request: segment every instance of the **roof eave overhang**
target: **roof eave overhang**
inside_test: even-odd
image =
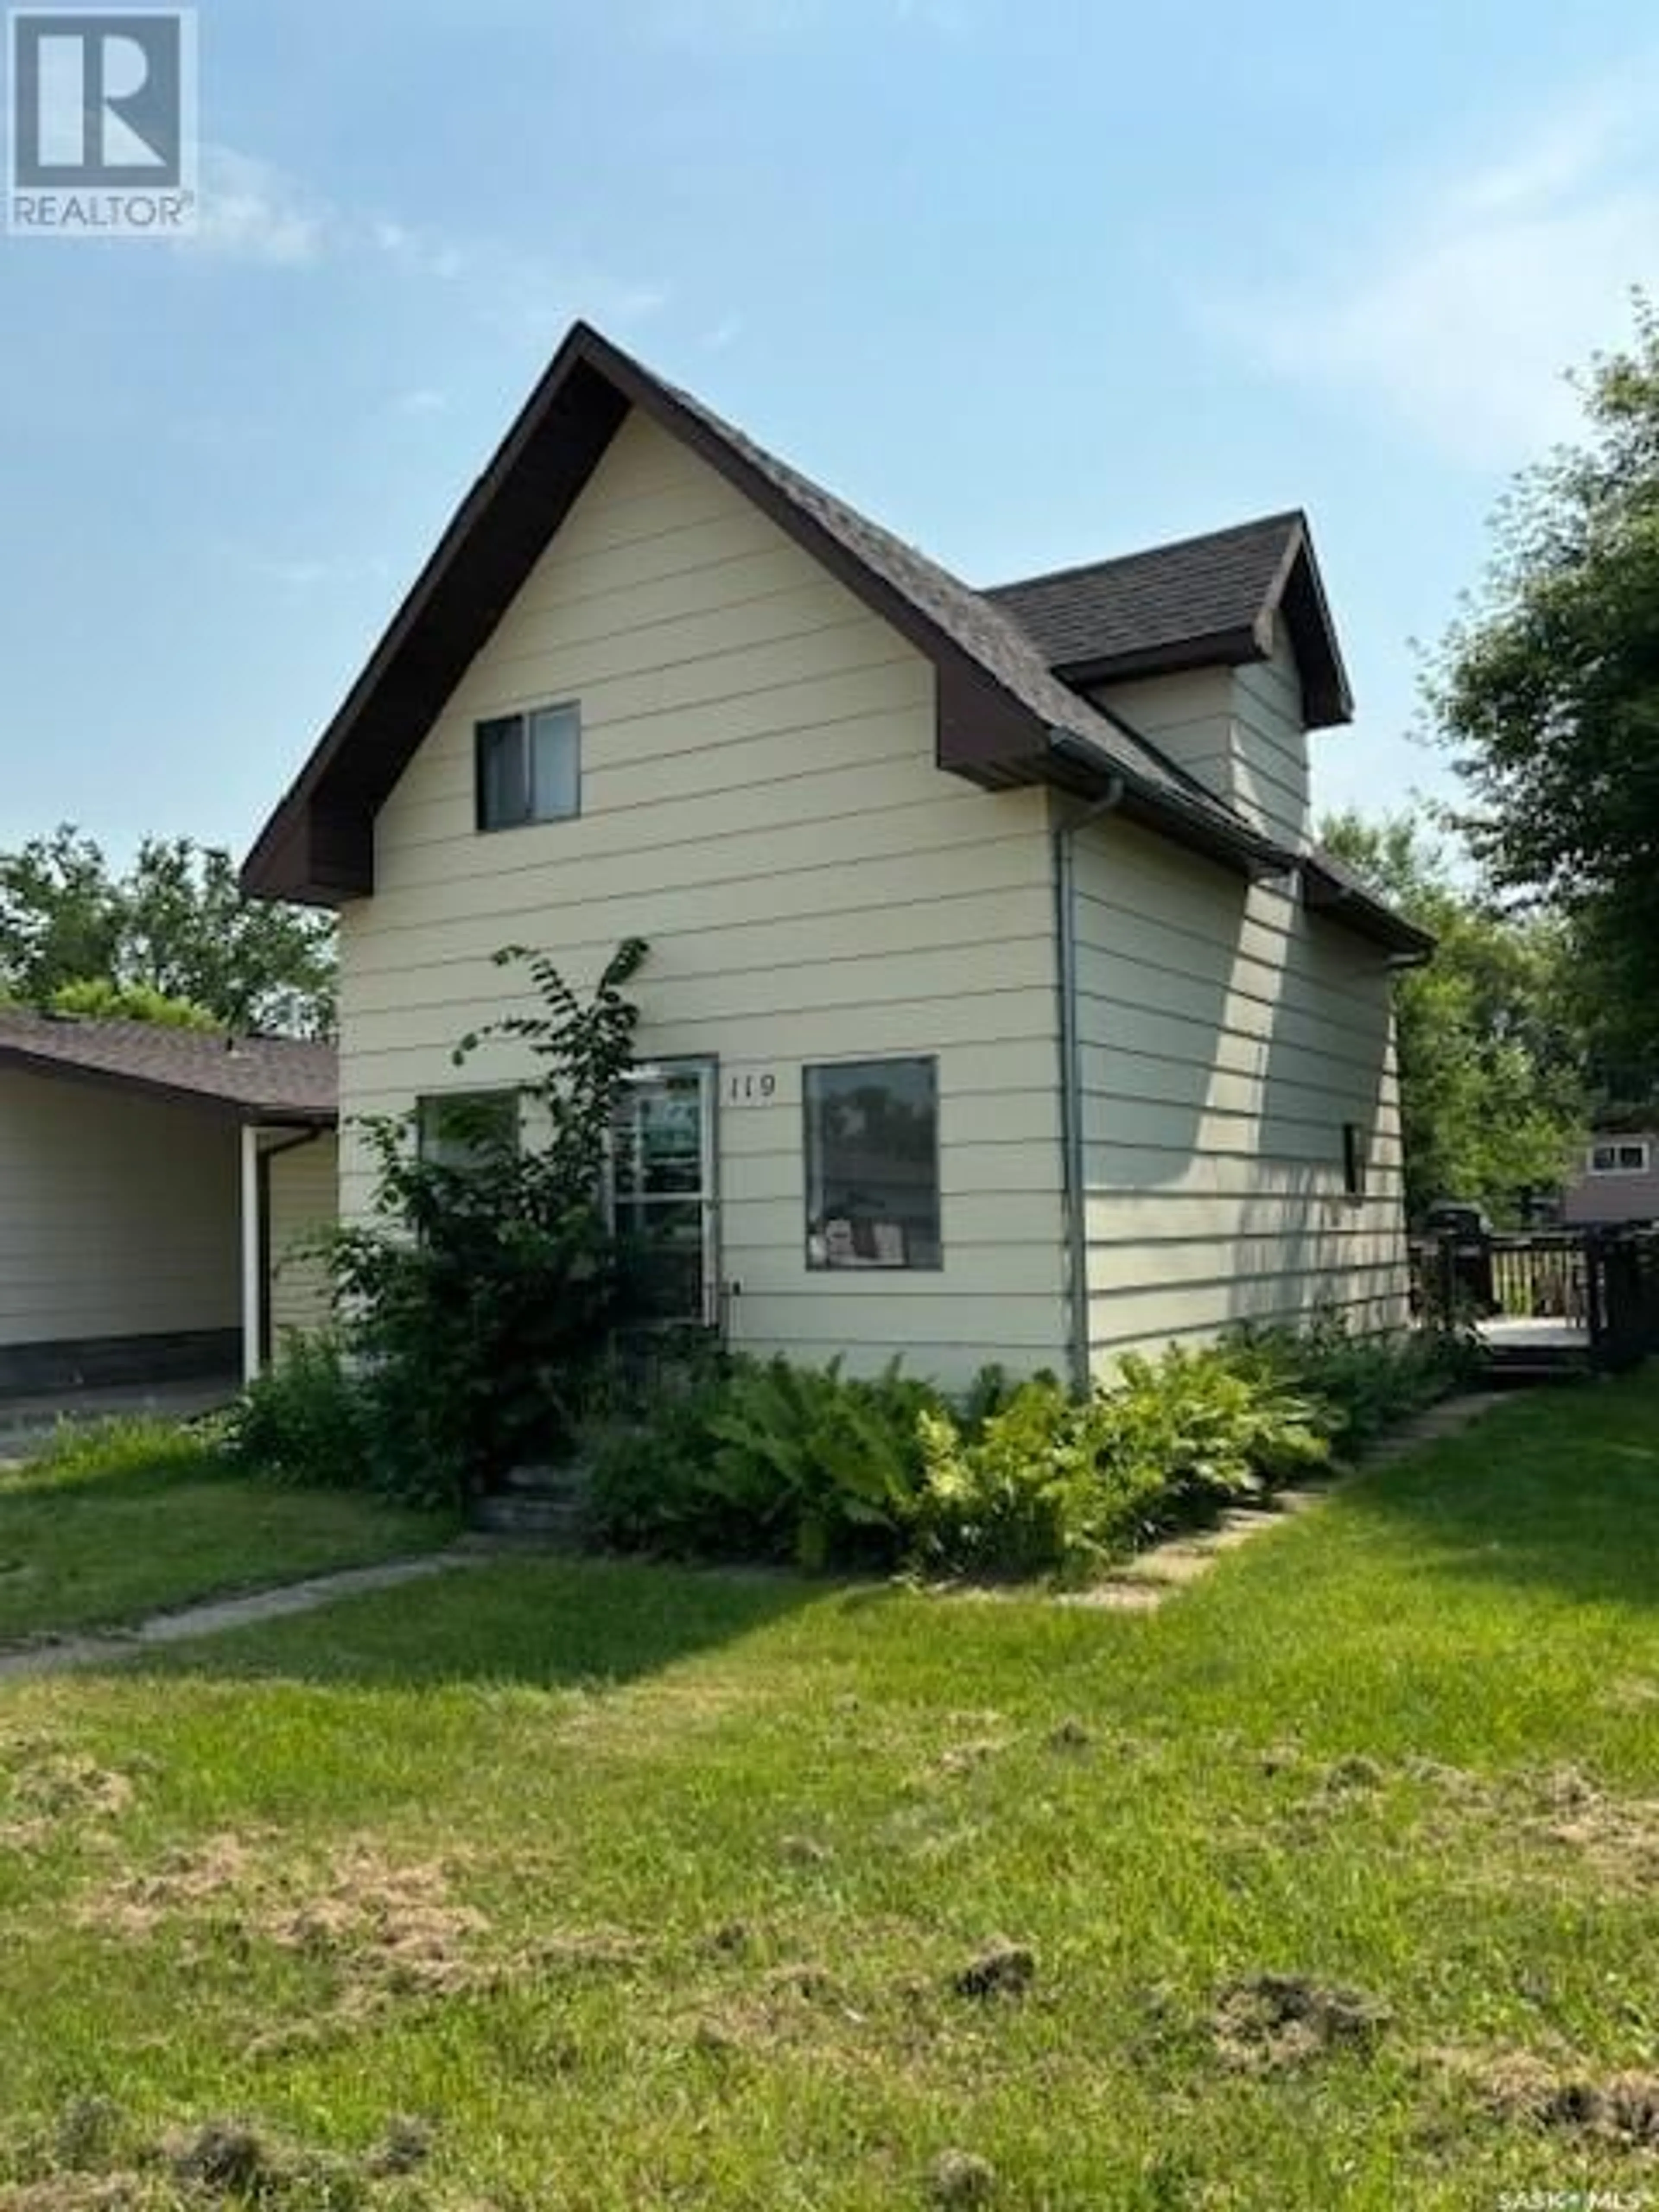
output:
[[[1072,688],[1081,690],[1145,678],[1186,672],[1206,667],[1235,665],[1267,658],[1271,648],[1256,625],[1249,625],[1139,647],[1133,650],[1055,665],[1054,673]]]
[[[1376,943],[1389,955],[1390,964],[1402,969],[1425,965],[1433,958],[1438,943],[1433,934],[1416,925],[1374,895],[1325,871],[1314,858],[1302,863],[1304,902],[1310,912],[1332,921]]]
[[[1041,755],[1045,726],[907,596],[874,572],[720,433],[595,332],[577,325],[453,520],[296,781],[263,830],[240,872],[244,888],[253,896],[334,907],[374,891],[374,818],[393,782],[574,502],[630,407],[639,407],[705,461],[935,665],[937,757],[939,766],[987,781],[1018,780],[978,774],[1000,760]],[[499,561],[478,556],[483,527],[544,450],[551,481]]]
[[[1054,674],[1079,692],[1139,679],[1188,672],[1207,667],[1234,667],[1271,659],[1274,648],[1277,621],[1282,619],[1289,632],[1302,685],[1304,723],[1310,730],[1345,725],[1353,718],[1353,699],[1306,525],[1299,521],[1287,539],[1285,550],[1256,617],[1248,623],[1151,644],[1129,651],[1056,665]]]
[[[937,764],[991,789],[1045,781],[1072,788],[1090,772],[1077,755],[1055,747],[1048,725],[906,594],[873,570],[716,428],[586,325],[574,329],[453,520],[300,775],[261,833],[241,872],[252,895],[337,908],[374,890],[374,817],[393,784],[580,492],[631,406],[640,407],[734,486],[934,665]],[[1188,846],[1252,873],[1285,866],[1292,858],[1206,805],[1127,772],[1124,810]],[[1205,643],[1205,649],[1261,659],[1271,647],[1271,618]]]
[[[78,1063],[12,1043],[0,1044],[0,1068],[44,1079],[57,1079],[148,1098],[155,1102],[195,1109],[212,1118],[241,1124],[327,1128],[337,1125],[338,1109],[285,1102],[240,1100],[137,1073]]]
[[[1285,875],[1297,865],[1294,853],[1239,820],[1231,819],[1198,798],[1139,775],[1076,732],[1057,729],[1049,733],[1044,781],[1085,798],[1097,798],[1116,783],[1122,792],[1115,811],[1234,871],[1257,880]]]

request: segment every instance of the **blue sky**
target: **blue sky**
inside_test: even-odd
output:
[[[1628,329],[1628,287],[1659,274],[1659,42],[1650,8],[1607,0],[1570,10],[1537,0],[1285,0],[1265,11],[1170,0],[1153,8],[1051,0],[210,0],[199,9],[205,223],[190,246],[0,239],[0,843],[71,818],[123,852],[147,829],[246,846],[568,322],[579,313],[973,581],[994,581],[1299,503],[1309,507],[1360,705],[1355,726],[1315,739],[1321,799],[1380,809],[1446,782],[1442,763],[1413,744],[1415,639],[1437,638],[1485,558],[1486,519],[1510,473],[1572,427],[1562,369]]]

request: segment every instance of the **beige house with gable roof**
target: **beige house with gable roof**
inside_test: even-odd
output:
[[[616,1202],[661,1250],[664,1311],[720,1323],[738,1347],[871,1366],[902,1352],[909,1368],[957,1383],[983,1363],[1098,1370],[1124,1349],[1334,1306],[1364,1328],[1403,1317],[1406,1286],[1390,979],[1431,944],[1312,844],[1308,814],[1308,732],[1348,718],[1348,690],[1304,520],[1291,513],[1146,553],[988,591],[973,591],[578,325],[455,519],[246,865],[254,892],[333,906],[341,921],[341,1206],[360,1214],[369,1188],[350,1117],[427,1101],[429,1128],[458,1085],[511,1096],[528,1068],[505,1043],[455,1071],[456,1036],[503,1006],[495,948],[519,940],[545,949],[574,981],[591,978],[622,936],[645,936],[640,1077],[629,1101],[643,1164]]]

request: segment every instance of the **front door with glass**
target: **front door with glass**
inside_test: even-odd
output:
[[[653,1317],[661,1322],[713,1326],[720,1316],[714,1133],[715,1066],[712,1061],[675,1061],[637,1068],[618,1110],[614,1137],[611,1188],[614,1226],[640,1276],[646,1304]]]

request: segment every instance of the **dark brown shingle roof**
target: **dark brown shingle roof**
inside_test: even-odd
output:
[[[101,1082],[233,1114],[239,1119],[331,1122],[337,1115],[337,1056],[331,1044],[266,1036],[240,1037],[142,1022],[62,1017],[33,1012],[0,1010],[0,1065],[38,1074]]]
[[[373,817],[584,486],[630,407],[648,414],[739,489],[853,591],[932,659],[938,672],[938,748],[940,764],[991,787],[1052,781],[1076,790],[1090,781],[1079,750],[1097,755],[1092,780],[1115,771],[1129,787],[1125,811],[1246,866],[1285,865],[1290,857],[1120,720],[1100,712],[1055,676],[1028,633],[984,596],[769,453],[720,417],[579,322],[451,523],[346,700],[254,846],[242,873],[252,892],[331,902],[374,890]],[[1072,733],[1072,750],[1056,750],[1059,732]]]
[[[1123,813],[1248,872],[1286,871],[1297,857],[1254,826],[1115,713],[1091,703],[1053,664],[1053,642],[1006,603],[1009,594],[1059,582],[1048,578],[990,594],[975,590],[755,443],[747,435],[578,322],[454,517],[345,701],[261,834],[242,872],[246,888],[258,895],[334,903],[374,890],[374,817],[465,672],[557,530],[631,408],[641,409],[726,478],[934,664],[939,764],[990,788],[1048,782],[1092,798],[1116,779]],[[1261,658],[1270,648],[1270,617],[1281,603],[1295,638],[1311,721],[1346,719],[1348,695],[1305,529],[1298,515],[1247,527],[1238,559],[1249,573],[1225,586],[1230,615],[1251,597],[1263,565],[1249,531],[1264,530],[1279,547],[1281,571],[1262,591],[1248,639],[1228,631],[1225,658]],[[1144,667],[1194,665],[1191,635],[1171,643],[1149,635]]]
[[[1101,713],[1056,675],[1048,655],[1028,626],[986,593],[969,586],[931,558],[832,495],[680,389],[663,384],[660,388],[765,481],[797,514],[813,522],[860,565],[931,623],[1048,730],[1067,730],[1086,739],[1123,773],[1214,817],[1218,827],[1246,829],[1231,810],[1127,723]]]
[[[1352,704],[1302,513],[1290,511],[1139,552],[990,587],[983,596],[1018,622],[1049,665],[1070,681],[1103,682],[1133,675],[1258,658],[1271,647],[1272,619],[1282,608],[1297,653],[1311,727],[1348,719]]]

